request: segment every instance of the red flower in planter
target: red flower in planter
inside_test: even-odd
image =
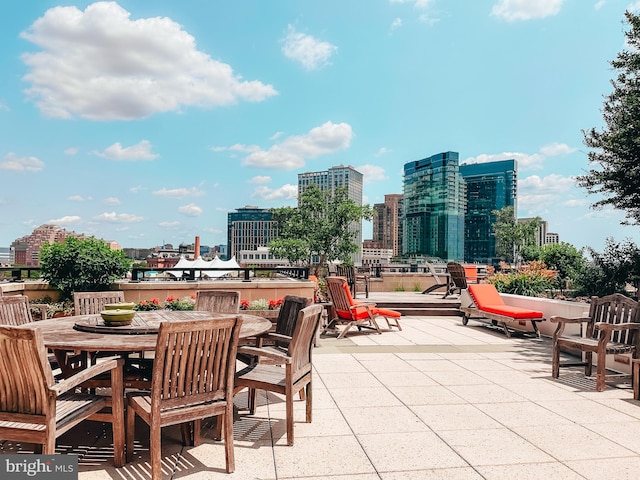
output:
[[[247,310],[249,306],[249,301],[247,300],[241,300],[240,305],[240,309],[243,310]]]

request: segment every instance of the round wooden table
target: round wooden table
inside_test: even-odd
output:
[[[161,321],[191,321],[199,319],[222,317],[227,317],[231,314],[226,314],[197,311],[183,311],[158,310],[145,312],[136,312],[132,326],[105,327],[100,315],[89,315],[62,317],[38,321],[27,326],[38,326],[42,332],[45,346],[52,350],[59,350],[93,352],[131,352],[154,351],[156,346],[157,329]],[[237,314],[243,321],[240,331],[240,339],[258,335],[271,329],[272,321],[259,316],[243,314]],[[97,327],[96,332],[78,330],[76,324],[84,326],[93,324]],[[132,331],[138,325],[138,331]]]

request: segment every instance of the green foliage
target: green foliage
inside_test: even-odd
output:
[[[339,260],[348,264],[352,263],[351,255],[359,250],[360,246],[355,243],[356,233],[352,227],[354,223],[372,219],[375,211],[368,205],[360,206],[348,198],[346,189],[338,187],[333,195],[328,191],[323,191],[316,185],[311,185],[299,196],[297,208],[287,207],[272,210],[278,223],[278,234],[279,238],[269,243],[270,252],[277,258],[286,258],[293,264],[322,267],[329,261]]]
[[[511,206],[491,212],[496,216],[496,220],[494,224],[494,232],[496,236],[496,250],[498,256],[508,263],[514,263],[519,264],[527,250],[536,246],[535,235],[536,231],[540,223],[539,217],[523,222],[518,222],[515,216],[515,212],[514,207]]]
[[[600,208],[609,205],[626,212],[626,223],[640,224],[640,139],[640,89],[637,84],[640,73],[640,15],[625,11],[626,22],[630,28],[625,34],[627,48],[619,53],[616,60],[609,62],[618,75],[612,80],[613,92],[605,99],[602,111],[606,126],[600,132],[594,128],[583,132],[585,145],[592,149],[588,154],[589,164],[597,164],[596,168],[590,169],[586,174],[577,176],[577,184],[586,189],[588,193],[598,195],[598,200],[592,204],[592,208]],[[607,288],[616,288],[615,282]]]
[[[154,298],[148,301],[146,300],[139,302],[134,306],[134,310],[139,311],[150,311],[162,309],[162,307],[159,302],[158,298]]]
[[[194,310],[195,306],[195,300],[193,296],[185,296],[181,298],[177,298],[170,296],[168,296],[164,304],[164,308],[170,310],[176,310],[189,311]]]
[[[131,267],[132,261],[126,257],[123,251],[114,251],[103,241],[93,237],[82,239],[69,237],[60,243],[45,243],[40,250],[41,276],[54,288],[59,289],[61,300],[71,299],[74,291],[98,291],[108,289],[115,281],[124,277]]]
[[[575,284],[580,274],[586,266],[586,258],[584,257],[583,250],[578,250],[572,245],[566,242],[562,242],[558,244],[548,244],[539,248],[539,260],[545,263],[547,267],[557,272],[556,278],[554,284],[555,287],[562,292],[566,286]]]
[[[487,279],[488,282],[493,284],[499,292],[513,294],[528,296],[539,296],[552,287],[555,277],[555,272],[548,270],[544,264],[539,262],[531,262],[530,264],[523,266],[512,272],[499,273]]]
[[[626,284],[636,282],[640,273],[640,250],[630,239],[626,239],[622,242],[617,242],[612,238],[607,238],[602,254],[587,246],[587,250],[592,259],[591,263],[586,264],[579,274],[576,283],[576,294],[587,296],[603,296],[618,292],[624,293]]]

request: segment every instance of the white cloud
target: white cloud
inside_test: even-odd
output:
[[[297,32],[293,26],[289,24],[287,33],[283,40],[283,44],[282,51],[285,56],[302,64],[305,69],[312,70],[322,67],[328,64],[331,56],[337,51],[337,47],[328,42],[320,41],[309,35]]]
[[[195,204],[194,203],[190,203],[190,204],[179,207],[178,210],[181,213],[187,216],[198,216],[202,214],[203,213],[203,209]]]
[[[492,7],[491,15],[499,17],[509,21],[539,19],[557,15],[560,11],[564,0],[501,0]]]
[[[519,169],[528,170],[533,170],[542,168],[542,164],[546,156],[539,154],[535,154],[531,155],[523,153],[511,152],[505,152],[498,154],[482,154],[475,157],[470,157],[462,161],[461,164],[474,164],[491,162],[503,160],[516,159]]]
[[[52,224],[59,225],[69,225],[78,224],[82,222],[82,220],[80,216],[66,216],[56,219],[51,219],[46,223]]]
[[[370,183],[374,181],[379,181],[383,180],[387,178],[384,168],[374,165],[366,164],[361,166],[356,167],[356,170],[363,174],[363,179],[364,183]]]
[[[396,18],[392,21],[391,25],[391,29],[394,30],[398,29],[398,28],[402,27],[403,23],[401,18]]]
[[[94,217],[95,219],[111,223],[135,223],[143,221],[144,219],[143,217],[131,214],[117,214],[114,212],[106,212]]]
[[[20,35],[42,49],[38,52],[22,54],[22,59],[30,71],[23,77],[30,85],[26,92],[35,102],[44,115],[56,118],[85,118],[95,120],[127,120],[143,118],[159,112],[176,111],[185,106],[214,107],[234,104],[240,100],[260,101],[277,94],[275,89],[258,81],[244,81],[229,65],[213,59],[207,54],[196,49],[196,40],[177,23],[167,17],[146,18],[131,20],[130,13],[114,2],[97,2],[89,5],[83,12],[74,6],[51,8]]]
[[[381,147],[377,153],[374,155],[377,157],[379,157],[387,154],[391,152],[391,150],[386,147]]]
[[[109,197],[105,199],[104,202],[109,205],[118,205],[121,203],[119,199],[115,197]]]
[[[167,228],[176,228],[180,226],[181,225],[180,222],[176,221],[172,222],[161,222],[158,224],[160,227]]]
[[[1,100],[0,102],[0,111],[10,111],[9,107],[4,103]]]
[[[182,198],[190,196],[200,196],[205,195],[203,191],[195,187],[185,188],[169,189],[163,188],[159,190],[154,191],[152,195],[167,197]]]
[[[270,183],[272,179],[271,178],[270,176],[255,176],[249,180],[249,183],[258,184]]]
[[[9,152],[0,163],[0,169],[18,172],[28,172],[33,173],[41,171],[44,167],[44,162],[34,156],[24,157],[18,157],[15,153]]]
[[[428,8],[430,4],[434,2],[434,0],[390,0],[390,3],[395,4],[393,3],[406,4],[404,3],[411,4],[415,4],[413,5],[417,8],[425,9]]]
[[[563,206],[570,207],[580,207],[587,206],[588,202],[584,199],[571,199],[564,202],[563,201]]]
[[[297,185],[287,184],[277,189],[272,189],[265,186],[257,187],[251,195],[252,198],[258,197],[266,200],[285,199],[293,199],[297,198],[298,189]]]
[[[568,146],[568,145],[555,142],[554,143],[541,147],[540,152],[547,157],[551,156],[566,155],[577,151],[577,149]]]
[[[594,9],[597,10],[598,10],[604,6],[607,2],[607,0],[598,0],[594,6]]]
[[[552,174],[545,177],[534,175],[524,178],[518,182],[518,206],[528,210],[534,210],[539,211],[544,208],[556,205],[569,200],[565,198],[576,186],[576,182],[575,177],[571,176],[568,177],[556,174]]]
[[[92,197],[86,197],[86,198],[80,195],[72,195],[68,197],[67,196],[67,200],[77,202],[81,202],[88,201],[92,200]]]
[[[346,123],[335,124],[329,121],[322,125],[314,128],[304,135],[288,137],[278,144],[274,145],[267,150],[256,150],[243,160],[243,165],[273,168],[293,169],[304,167],[306,160],[345,149],[349,146],[353,135],[351,126]]]
[[[151,143],[146,140],[142,140],[138,144],[127,147],[122,147],[121,143],[117,142],[107,148],[102,152],[94,151],[93,153],[99,157],[111,160],[123,160],[127,161],[146,160],[152,160],[160,156],[151,152]]]
[[[640,1],[635,1],[627,6],[627,10],[634,12],[637,12],[639,9],[640,11]]]
[[[79,149],[75,147],[72,147],[65,149],[64,152],[66,155],[75,155],[78,153]]]

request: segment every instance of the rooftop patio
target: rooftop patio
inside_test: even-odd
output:
[[[609,386],[605,392],[597,393],[594,382],[584,378],[583,369],[563,370],[558,380],[551,379],[551,342],[549,338],[507,337],[501,331],[477,324],[462,325],[459,317],[431,316],[403,316],[402,331],[388,331],[381,335],[355,332],[340,340],[323,336],[314,352],[313,423],[304,424],[304,402],[296,401],[295,445],[286,447],[284,400],[276,395],[263,396],[254,418],[245,414],[246,394],[242,392],[235,398],[241,414],[234,424],[236,467],[235,474],[224,474],[224,449],[222,443],[214,441],[210,422],[203,426],[203,445],[183,448],[178,427],[163,430],[163,455],[165,478],[188,479],[236,478],[243,479],[306,479],[383,480],[438,478],[472,480],[476,479],[549,478],[576,479],[636,479],[640,470],[640,402],[634,400],[630,385]],[[142,423],[136,426],[136,452],[134,461],[117,470],[112,466],[111,433],[100,423],[84,422],[59,440],[57,452],[80,454],[80,479],[150,479],[148,428]],[[27,451],[7,442],[0,445],[3,452]]]

